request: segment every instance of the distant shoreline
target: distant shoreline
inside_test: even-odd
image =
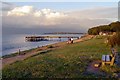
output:
[[[85,33],[81,33],[77,32],[79,33],[69,32],[53,32],[51,33],[43,33],[46,34],[87,34]]]

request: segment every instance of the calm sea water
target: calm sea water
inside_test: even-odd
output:
[[[0,56],[11,54],[16,52],[20,49],[22,51],[27,50],[33,48],[35,48],[39,46],[40,48],[40,46],[44,46],[50,44],[51,44],[63,41],[67,41],[69,39],[61,39],[61,41],[60,40],[56,38],[57,39],[53,39],[50,41],[46,41],[32,42],[26,42],[25,40],[25,36],[30,36],[26,34],[16,34],[14,35],[6,35],[2,36],[2,54]],[[59,36],[77,36],[81,37],[81,35],[79,34],[62,34],[64,35],[59,34]],[[51,36],[58,36],[58,34],[54,35]],[[40,35],[43,36],[50,36],[48,35]]]

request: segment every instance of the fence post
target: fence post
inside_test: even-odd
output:
[[[20,50],[19,48],[18,53],[20,56]]]

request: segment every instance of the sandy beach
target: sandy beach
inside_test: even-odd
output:
[[[69,45],[71,45],[67,43],[67,41],[63,42],[61,42],[49,45],[40,47],[37,48],[27,52],[24,54],[24,51],[21,52],[21,55],[17,55],[13,57],[6,58],[2,58],[0,61],[2,62],[0,69],[1,68],[9,64],[11,64],[17,61],[23,60],[28,58],[41,52],[49,50],[52,50],[63,47],[64,46]],[[83,41],[90,39],[94,37],[93,35],[87,35],[79,39],[75,40],[74,39],[74,43],[80,42]],[[51,46],[52,46],[52,48],[48,47]]]

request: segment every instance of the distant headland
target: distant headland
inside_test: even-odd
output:
[[[87,33],[75,32],[53,32],[49,33],[43,33],[46,34],[85,34]]]

